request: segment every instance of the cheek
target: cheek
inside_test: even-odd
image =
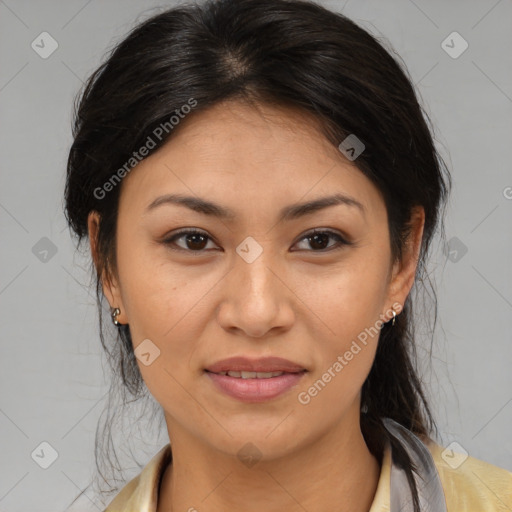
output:
[[[200,339],[201,322],[197,315],[200,310],[200,299],[204,292],[191,285],[189,279],[169,269],[147,267],[135,267],[126,282],[124,289],[130,321],[130,331],[139,369],[146,386],[157,402],[163,405],[166,410],[191,410],[190,395],[185,389],[193,371],[198,371],[191,364],[197,347],[195,340]],[[143,364],[144,359],[139,356],[145,346],[159,355],[148,365]]]
[[[301,280],[297,289],[310,291],[305,301],[310,308],[323,321],[318,324],[323,326],[323,337],[332,340],[327,344],[337,351],[344,350],[361,333],[370,331],[368,338],[375,334],[375,326],[386,306],[386,276],[387,268],[385,260],[366,255],[361,251],[345,261],[341,265],[325,274],[310,276]]]
[[[197,369],[197,362],[194,368],[194,355],[198,348],[197,340],[201,340],[205,323],[209,317],[205,310],[208,304],[207,292],[219,281],[219,276],[211,271],[207,272],[200,266],[184,268],[170,261],[162,251],[148,248],[131,251],[125,250],[120,246],[118,262],[120,279],[122,286],[123,303],[128,315],[134,350],[137,356],[139,346],[146,340],[150,340],[151,344],[145,342],[148,347],[156,346],[155,352],[160,354],[148,367],[137,357],[137,362],[143,378],[152,394],[159,400],[164,400],[170,396],[180,396],[181,390],[179,383],[185,383]]]
[[[324,422],[335,421],[357,398],[362,386],[370,371],[374,360],[379,338],[381,322],[378,322],[384,296],[381,273],[374,267],[372,271],[361,271],[356,267],[349,272],[338,272],[336,280],[332,278],[323,282],[317,279],[310,298],[316,297],[313,308],[322,320],[320,329],[312,335],[316,345],[317,365],[307,382],[297,393],[297,400],[312,417],[322,417]]]
[[[118,264],[120,280],[122,284],[122,299],[128,316],[134,342],[147,338],[162,339],[165,333],[172,332],[173,327],[192,305],[194,292],[188,284],[193,282],[187,272],[186,276],[179,266],[169,264],[169,260],[163,257],[163,251],[144,240],[139,240],[134,237],[132,242],[128,243],[129,238],[120,231],[119,238]]]
[[[382,323],[380,317],[385,308],[387,259],[376,257],[374,252],[361,250],[336,270],[321,277],[316,276],[307,283],[303,283],[304,289],[312,290],[307,300],[308,304],[321,320],[319,330],[311,335],[316,339],[319,364],[311,380],[315,383],[313,388],[306,392],[305,401],[327,404],[331,401],[341,407],[350,403],[355,399],[370,370],[374,360]]]

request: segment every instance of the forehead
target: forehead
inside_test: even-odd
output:
[[[194,112],[181,121],[166,144],[135,167],[124,180],[122,198],[129,201],[132,208],[144,209],[159,195],[175,192],[209,198],[216,203],[229,204],[234,212],[255,204],[266,209],[282,209],[283,205],[339,192],[354,197],[369,210],[379,210],[380,193],[362,172],[324,137],[318,121],[313,116],[290,107],[262,105],[255,106],[232,101],[218,104],[205,110]]]

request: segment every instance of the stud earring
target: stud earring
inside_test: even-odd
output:
[[[118,326],[123,325],[118,322],[117,317],[120,313],[120,309],[118,308],[114,308],[111,314],[114,325]]]

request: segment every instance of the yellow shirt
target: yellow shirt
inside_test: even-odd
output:
[[[512,473],[508,471],[471,457],[454,469],[441,457],[444,448],[434,442],[427,446],[431,453],[443,487],[448,512],[512,512]],[[103,512],[156,512],[160,479],[170,459],[171,449],[169,442],[148,463],[138,475],[126,484]],[[384,452],[381,471],[375,496],[369,512],[390,512],[390,487],[391,453],[389,446]]]

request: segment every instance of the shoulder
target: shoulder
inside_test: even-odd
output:
[[[433,441],[426,443],[430,451],[439,474],[445,495],[448,512],[478,512],[482,511],[491,512],[512,511],[512,473],[506,470],[464,454],[457,453],[450,449],[446,449]]]

